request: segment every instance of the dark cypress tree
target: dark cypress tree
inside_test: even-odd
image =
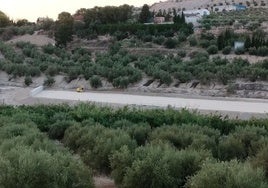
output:
[[[222,33],[218,36],[217,41],[217,45],[219,50],[222,50],[225,46],[225,41],[224,36]]]
[[[244,44],[245,48],[246,49],[248,49],[253,46],[252,45],[251,39],[249,35],[246,36],[245,45]]]
[[[149,6],[146,4],[144,4],[142,8],[141,12],[139,16],[139,22],[142,23],[146,23],[150,21],[151,17],[151,13],[149,9]]]
[[[186,23],[185,18],[184,12],[182,12],[181,19],[181,23]]]

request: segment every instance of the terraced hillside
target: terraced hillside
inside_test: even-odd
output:
[[[247,6],[248,8],[253,7],[267,7],[268,3],[268,0],[201,0],[203,1],[197,0],[170,0],[166,1],[153,4],[150,8],[151,12],[152,11],[158,12],[161,8],[162,12],[164,9],[166,12],[173,9],[174,8],[179,11],[184,9],[186,10],[199,9],[203,9],[205,8],[211,10],[216,6],[227,5],[238,4]]]

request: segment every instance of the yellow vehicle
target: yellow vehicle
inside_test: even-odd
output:
[[[83,92],[84,91],[84,87],[80,86],[77,88],[76,87],[76,91],[79,92]]]

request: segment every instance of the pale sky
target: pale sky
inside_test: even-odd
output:
[[[0,10],[9,16],[9,18],[15,20],[24,18],[30,21],[35,22],[38,17],[45,17],[47,16],[55,20],[57,18],[58,14],[64,11],[68,12],[72,14],[80,8],[91,8],[95,6],[102,6],[111,5],[118,6],[123,4],[127,4],[137,6],[142,6],[143,4],[147,4],[151,5],[159,0],[129,0],[125,1],[121,0],[0,0]]]

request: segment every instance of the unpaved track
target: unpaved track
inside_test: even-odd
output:
[[[207,111],[215,111],[232,112],[243,113],[262,114],[264,115],[268,113],[268,101],[264,100],[252,99],[238,99],[240,100],[232,99],[195,99],[190,98],[168,97],[156,96],[134,95],[129,94],[109,93],[103,93],[88,92],[80,93],[69,91],[58,91],[46,90],[35,96],[36,98],[55,99],[77,101],[85,101],[92,102],[113,104],[128,105],[146,106],[159,107],[165,107],[169,106],[177,108],[197,109]]]

